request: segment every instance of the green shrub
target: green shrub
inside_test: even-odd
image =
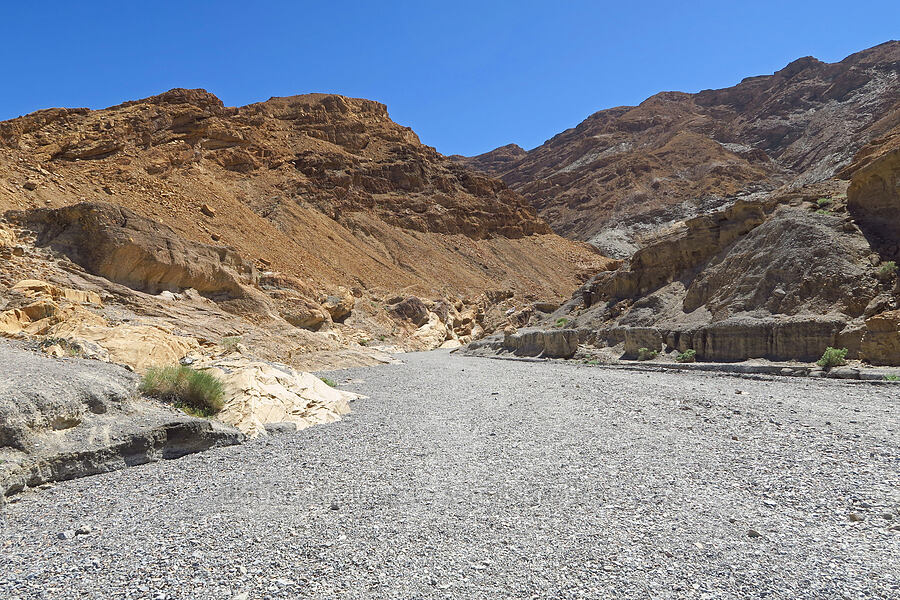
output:
[[[822,357],[817,362],[818,365],[824,368],[830,368],[846,364],[846,356],[848,352],[847,348],[839,349],[831,347],[827,347]]]
[[[676,356],[676,362],[683,363],[692,363],[696,361],[696,351],[693,349],[689,349],[684,352],[680,353]]]
[[[62,338],[52,337],[50,338],[46,338],[39,343],[39,346],[44,349],[57,345],[65,352],[68,357],[76,358],[80,358],[84,357],[84,350],[81,345],[76,342]]]
[[[638,360],[644,361],[653,359],[657,357],[659,353],[657,350],[651,350],[642,347],[638,349]]]
[[[223,347],[227,352],[231,352],[237,349],[238,344],[240,343],[242,338],[239,336],[230,336],[222,338],[221,343]]]
[[[555,327],[560,328],[564,327],[568,324],[568,319],[564,317],[560,317],[562,318],[557,319],[555,323]]]
[[[819,208],[827,208],[833,205],[833,200],[830,198],[823,198],[825,197],[817,199],[817,204]]]
[[[325,376],[319,378],[326,384],[331,387],[335,388],[338,384],[333,380],[327,377],[323,377]]]
[[[897,265],[895,261],[887,261],[882,263],[878,271],[878,278],[883,281],[889,280],[893,279],[896,275],[897,271]]]
[[[151,368],[144,376],[138,389],[144,394],[170,403],[190,414],[207,417],[218,413],[224,406],[224,389],[222,381],[210,373],[195,370],[186,366],[181,365],[159,368]]]
[[[884,378],[885,381],[891,381],[893,382],[900,381],[900,376],[896,375],[885,375]]]
[[[587,359],[583,361],[584,364],[593,366],[598,365],[599,365],[599,361],[595,359]]]

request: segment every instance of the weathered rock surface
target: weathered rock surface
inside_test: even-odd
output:
[[[875,248],[886,256],[893,258],[900,258],[900,168],[900,127],[896,127],[889,135],[874,141],[861,151],[852,165],[845,170],[844,175],[852,178],[848,193],[848,210]]]
[[[865,323],[865,331],[860,342],[859,357],[873,364],[886,365],[893,365],[900,364],[900,311],[894,310],[875,315],[867,319]]]
[[[128,209],[103,202],[78,204],[57,209],[40,209],[23,212],[9,212],[6,216],[12,223],[35,230],[37,247],[46,246],[67,257],[93,274],[102,276],[111,281],[154,294],[164,290],[178,292],[191,288],[203,294],[220,295],[230,298],[241,298],[247,294],[247,287],[259,283],[256,268],[228,249],[185,240],[168,227],[139,215]]]
[[[239,431],[207,420],[192,418],[179,411],[156,402],[141,398],[136,391],[137,377],[122,367],[78,359],[56,360],[40,355],[8,342],[0,341],[0,438],[0,498],[29,486],[105,472],[157,460],[174,458],[213,447],[240,443],[244,437]]]
[[[389,308],[390,312],[398,318],[409,321],[418,327],[428,323],[428,310],[422,300],[414,296],[410,296],[395,304]]]
[[[487,338],[470,343],[466,348],[466,353],[472,355],[478,355],[498,353],[509,353],[517,356],[551,358],[570,358],[577,352],[579,341],[579,332],[569,329],[549,329],[526,328],[516,331],[510,331],[503,334],[496,334]]]

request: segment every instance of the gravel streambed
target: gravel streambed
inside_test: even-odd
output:
[[[343,422],[60,484],[18,496],[4,509],[0,545],[0,598],[127,598],[131,599],[288,598],[900,598],[900,424],[896,388],[804,379],[748,380],[712,374],[632,372],[573,364],[496,361],[433,352],[403,356],[405,363],[330,373],[346,389],[368,395]]]

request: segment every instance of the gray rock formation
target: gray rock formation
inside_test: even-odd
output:
[[[54,359],[29,351],[19,344],[0,340],[0,458],[0,504],[5,496],[42,483],[75,478],[159,460],[175,458],[214,447],[240,443],[244,436],[234,429],[212,421],[190,417],[173,408],[139,396],[136,390],[138,377],[121,366],[79,359]]]

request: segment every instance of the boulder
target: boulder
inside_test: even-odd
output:
[[[408,321],[419,327],[425,324],[429,321],[429,313],[428,309],[421,299],[415,296],[410,296],[395,305],[389,307],[390,314],[399,319]]]
[[[350,412],[349,402],[363,397],[357,394],[333,388],[314,375],[297,371],[289,366],[240,358],[227,358],[214,361],[197,363],[196,368],[208,371],[224,382],[226,400],[224,407],[217,417],[224,422],[234,426],[250,437],[267,434],[269,424],[293,424],[296,429],[303,429],[312,425],[334,422]]]
[[[328,312],[320,305],[308,299],[301,297],[296,297],[284,302],[277,302],[280,306],[279,313],[281,317],[293,326],[313,331],[317,331],[321,328],[330,320]]]
[[[349,290],[340,287],[337,293],[328,296],[322,304],[323,308],[330,314],[331,318],[334,322],[342,322],[350,315],[355,304],[355,299]]]

